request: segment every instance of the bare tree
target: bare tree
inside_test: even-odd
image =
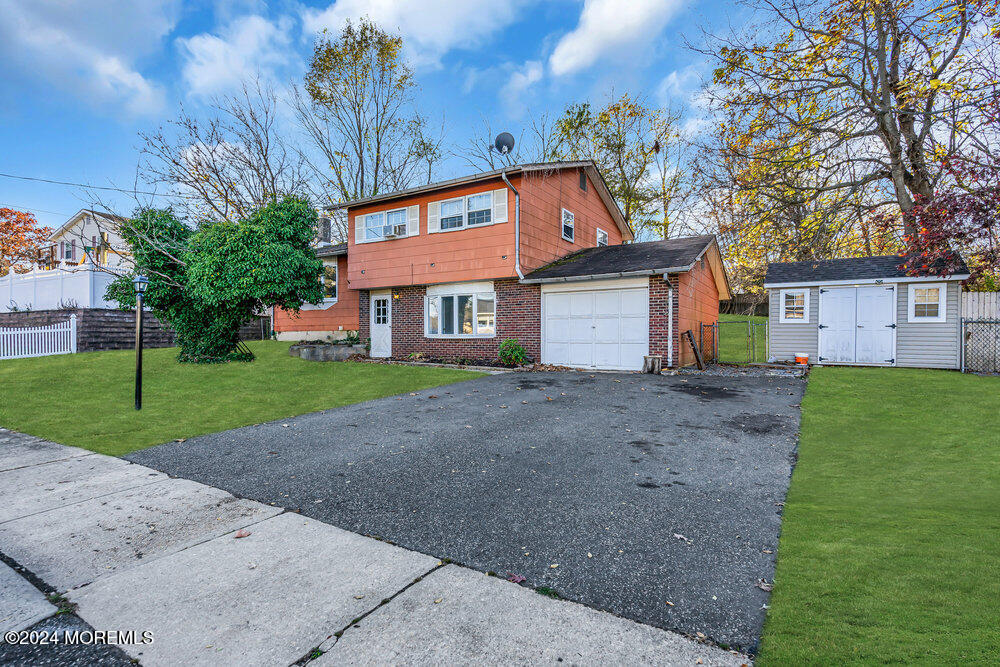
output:
[[[275,198],[285,194],[306,195],[309,191],[310,168],[299,151],[291,147],[280,130],[279,99],[273,88],[256,78],[243,85],[240,93],[216,99],[211,105],[208,119],[199,119],[182,109],[177,119],[151,133],[140,133],[143,157],[142,176],[150,185],[165,185],[167,193],[174,196],[177,204],[189,217],[234,220],[243,218]]]

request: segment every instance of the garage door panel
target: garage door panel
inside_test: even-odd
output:
[[[644,288],[589,290],[547,293],[544,297],[545,317],[543,348],[543,360],[548,363],[586,368],[625,369],[640,369],[648,349],[648,290]]]
[[[633,290],[623,290],[621,293],[621,311],[622,315],[626,315],[640,317],[645,320],[647,313],[647,290],[641,289],[635,289]]]

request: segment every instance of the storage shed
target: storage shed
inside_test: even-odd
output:
[[[934,276],[914,277],[899,268],[905,259],[898,256],[872,257],[768,264],[764,285],[769,294],[769,355],[779,361],[791,361],[798,355],[807,354],[810,363],[879,366],[900,366],[956,369],[960,367],[960,319],[961,281],[970,277],[964,263],[959,272],[946,277]]]

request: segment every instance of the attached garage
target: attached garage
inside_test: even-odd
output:
[[[649,353],[649,292],[648,277],[630,279],[542,285],[542,362],[581,368],[628,370],[641,370],[644,356]]]
[[[905,259],[897,256],[875,257],[789,263],[773,263],[768,266],[765,285],[769,292],[769,355],[779,361],[790,361],[799,355],[808,355],[810,363],[829,365],[897,366],[955,368],[960,367],[960,319],[961,281],[969,277],[967,268],[949,276],[909,276],[899,267]]]
[[[660,355],[666,368],[693,363],[693,352],[680,339],[686,330],[699,331],[701,323],[710,324],[717,322],[719,298],[729,298],[728,283],[714,236],[699,236],[652,242],[590,248],[573,254],[526,275],[520,283],[541,285],[540,323],[541,363],[588,369],[615,370],[641,370],[646,355]]]

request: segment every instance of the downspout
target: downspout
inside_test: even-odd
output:
[[[519,279],[523,280],[524,276],[521,269],[519,257],[520,214],[519,198],[519,194],[517,190],[508,179],[506,174],[506,170],[502,170],[501,175],[502,179],[510,190],[515,194],[515,245],[514,256],[515,270]]]
[[[674,327],[673,318],[673,312],[674,290],[671,283],[669,283],[669,279],[667,276],[668,284],[668,355],[668,359],[667,368],[673,368],[673,357],[674,335],[673,331]]]

